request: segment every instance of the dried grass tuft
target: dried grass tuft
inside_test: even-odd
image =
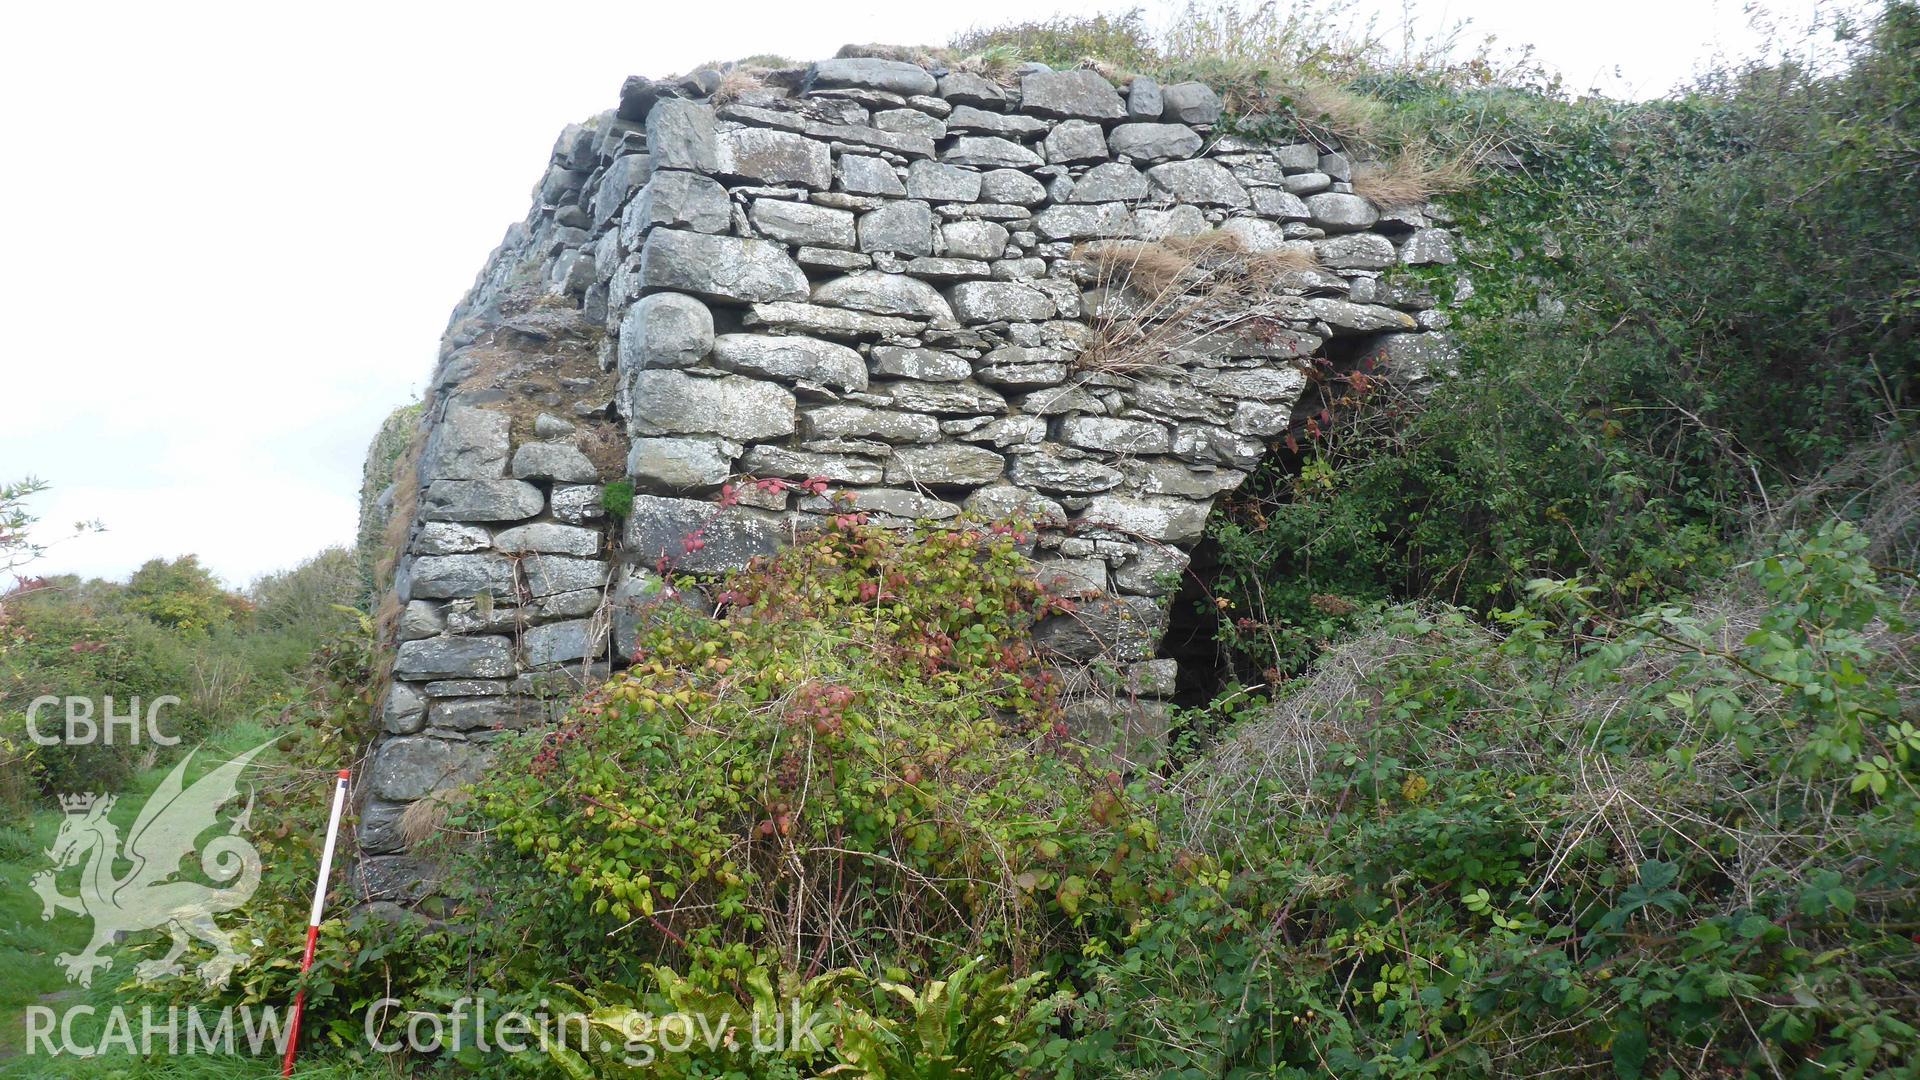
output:
[[[1286,103],[1300,125],[1323,144],[1364,145],[1375,143],[1379,138],[1385,113],[1385,106],[1377,100],[1353,92],[1332,83],[1315,80],[1302,80],[1284,88],[1283,93]]]
[[[431,792],[422,798],[408,805],[402,813],[399,825],[400,836],[407,847],[412,848],[436,835],[445,824],[453,809],[470,801],[472,795],[466,788],[442,788]]]
[[[763,89],[767,86],[765,69],[741,66],[725,71],[709,101],[716,106],[731,103],[754,91]]]
[[[1389,161],[1364,163],[1356,167],[1352,180],[1354,191],[1383,209],[1394,210],[1420,206],[1436,195],[1465,190],[1473,185],[1481,155],[1472,151],[1445,155],[1426,143],[1414,143],[1402,149]]]
[[[1016,70],[1022,61],[1019,48],[1006,44],[988,45],[979,51],[953,57],[947,63],[955,70],[977,75],[1004,86],[1011,86],[1017,84]]]
[[[1168,367],[1170,354],[1214,336],[1233,333],[1276,318],[1286,276],[1319,267],[1309,245],[1253,252],[1237,233],[1215,230],[1192,237],[1174,237],[1152,242],[1117,242],[1079,246],[1075,255],[1092,267],[1092,283],[1103,298],[1093,317],[1093,339],[1077,361],[1082,369],[1112,373],[1140,372]]]

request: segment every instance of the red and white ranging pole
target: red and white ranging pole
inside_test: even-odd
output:
[[[303,980],[311,968],[315,954],[336,843],[350,779],[350,769],[341,769],[338,775],[312,906],[301,972]],[[282,1077],[292,1077],[299,1038],[305,995],[304,985],[297,993],[293,1009],[283,1067]]]

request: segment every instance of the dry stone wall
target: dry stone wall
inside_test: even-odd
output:
[[[1335,147],[1256,145],[1220,131],[1221,100],[1200,83],[1113,85],[1093,71],[1027,67],[1011,82],[874,58],[840,58],[747,81],[706,70],[668,84],[630,78],[616,109],[561,133],[527,221],[515,224],[457,311],[428,397],[416,498],[392,500],[411,520],[395,585],[400,608],[392,684],[361,810],[361,886],[370,899],[408,899],[426,888],[427,866],[405,851],[406,807],[485,768],[487,740],[544,718],[543,703],[618,664],[646,604],[661,602],[660,572],[711,574],[742,566],[846,506],[886,523],[1015,516],[1034,521],[1037,572],[1082,603],[1035,631],[1075,684],[1070,717],[1090,736],[1149,742],[1163,731],[1174,662],[1155,658],[1169,602],[1216,497],[1238,486],[1295,418],[1313,358],[1340,340],[1408,381],[1445,361],[1444,316],[1422,292],[1382,280],[1390,267],[1451,262],[1452,239],[1423,212],[1381,210],[1351,190],[1352,162]],[[1098,325],[1140,301],[1091,273],[1088,245],[1162,242],[1220,231],[1247,252],[1297,252],[1303,265],[1277,281],[1259,322],[1182,340],[1144,369],[1116,371],[1090,361]],[[604,484],[625,477],[638,491],[620,529],[600,508]]]

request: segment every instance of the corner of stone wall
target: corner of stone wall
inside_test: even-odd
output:
[[[1067,680],[1070,721],[1085,735],[1145,755],[1165,737],[1177,670],[1157,653],[1171,601],[1217,496],[1235,489],[1289,430],[1332,341],[1415,388],[1452,363],[1432,296],[1381,276],[1390,267],[1452,262],[1452,240],[1425,209],[1383,211],[1352,191],[1350,161],[1336,146],[1254,144],[1222,131],[1220,99],[1200,83],[1112,85],[1095,72],[1027,66],[1012,84],[885,59],[843,58],[761,76],[762,85],[716,101],[714,71],[667,83],[629,78],[617,108],[561,132],[527,219],[513,225],[452,317],[426,403],[417,495],[396,571],[393,681],[364,791],[359,841],[363,898],[406,901],[431,888],[431,866],[408,850],[408,831],[433,817],[416,804],[479,774],[496,733],[546,721],[550,703],[603,676],[632,635],[632,603],[656,566],[714,575],[771,552],[842,505],[796,487],[824,479],[838,500],[884,524],[1020,516],[1036,523],[1035,571],[1079,604],[1036,628],[1035,641]],[[1143,300],[1094,280],[1082,245],[1155,244],[1219,231],[1247,252],[1290,252],[1315,264],[1280,281],[1261,322],[1192,333],[1140,370],[1105,370],[1084,362],[1101,322]],[[636,485],[633,510],[616,536],[599,507],[603,485],[619,478]],[[791,482],[781,491],[739,484],[740,504],[721,510],[712,495],[742,476]]]

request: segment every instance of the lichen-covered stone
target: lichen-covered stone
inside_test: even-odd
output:
[[[387,740],[375,755],[368,780],[369,787],[380,797],[395,801],[415,800],[438,788],[457,785],[477,778],[486,760],[485,750],[476,744],[429,737],[412,736]]]
[[[595,632],[593,619],[577,619],[527,628],[522,637],[522,655],[527,665],[535,667],[592,658],[600,655],[605,646],[604,629]]]
[[[649,112],[646,121],[646,134],[649,153],[654,169],[681,169],[704,173],[717,172],[719,165],[718,137],[711,106],[675,99],[659,101]]]
[[[845,248],[853,248],[856,242],[855,215],[849,211],[780,199],[759,199],[753,203],[750,215],[754,227],[764,236],[792,244]]]
[[[938,442],[941,434],[936,420],[929,415],[852,405],[826,405],[810,407],[802,410],[804,428],[809,437],[871,439],[898,444]]]
[[[1452,236],[1444,230],[1435,228],[1421,228],[1414,231],[1400,247],[1400,261],[1409,266],[1452,265],[1456,260]]]
[[[1064,528],[1067,523],[1066,512],[1060,504],[1025,488],[1007,483],[999,483],[980,488],[966,499],[964,506],[966,511],[994,521],[1023,520],[1036,527],[1051,528]]]
[[[907,275],[876,272],[858,272],[824,282],[813,289],[812,300],[816,304],[847,308],[877,314],[951,323],[954,317],[951,307],[937,289],[923,281]]]
[[[1196,540],[1204,533],[1209,503],[1179,498],[1142,496],[1136,497],[1105,493],[1094,496],[1078,520],[1083,528],[1108,528],[1126,534],[1167,542],[1188,542]]]
[[[749,329],[767,329],[851,340],[889,335],[913,335],[925,328],[921,322],[897,317],[876,315],[823,305],[780,302],[750,305],[743,319],[743,325]]]
[[[677,293],[661,292],[642,297],[631,306],[621,324],[619,334],[618,363],[622,370],[631,372],[651,368],[680,368],[695,365],[711,350],[714,334],[713,318],[708,306],[693,297]]]
[[[941,237],[944,254],[951,257],[985,260],[1000,258],[1006,254],[1009,232],[1005,227],[995,222],[964,220],[945,224],[941,228]]]
[[[883,466],[878,462],[852,455],[815,453],[768,445],[750,447],[740,459],[741,470],[751,476],[784,478],[802,480],[820,477],[836,483],[862,485],[876,485],[883,481]]]
[[[493,538],[493,548],[506,554],[523,554],[536,553],[563,554],[586,557],[599,554],[603,538],[598,530],[561,524],[544,522],[519,526],[502,531]]]
[[[600,588],[607,583],[610,568],[607,562],[556,555],[535,555],[520,560],[520,587],[531,597],[541,597],[580,590]]]
[[[646,231],[655,227],[677,228],[706,233],[722,233],[728,231],[732,221],[730,205],[725,189],[715,180],[695,173],[672,170],[654,172],[640,192],[627,206],[622,218],[621,238],[629,249],[637,249],[643,242]]]
[[[1161,87],[1156,80],[1146,76],[1136,76],[1128,86],[1126,95],[1127,119],[1137,121],[1147,121],[1158,120],[1164,109],[1164,99]]]
[[[1043,146],[1047,162],[1054,164],[1069,164],[1105,160],[1109,153],[1105,133],[1098,124],[1080,120],[1065,120],[1054,126],[1044,139]]]
[[[395,654],[394,673],[397,677],[415,680],[462,678],[500,678],[512,676],[515,672],[511,638],[497,636],[469,636],[465,637],[440,637],[401,643]]]
[[[1092,168],[1075,184],[1066,201],[1070,203],[1089,203],[1132,202],[1146,199],[1150,193],[1146,176],[1131,165],[1118,162],[1108,162]],[[1129,229],[1138,229],[1137,219],[1128,217]]]
[[[1223,111],[1222,99],[1209,87],[1200,82],[1186,81],[1165,86],[1161,90],[1163,105],[1162,117],[1169,121],[1185,124],[1210,125],[1219,121]]]
[[[1116,126],[1107,136],[1107,142],[1112,154],[1141,162],[1159,162],[1192,157],[1204,145],[1201,136],[1189,127],[1176,123],[1127,123]]]
[[[504,476],[507,469],[510,419],[506,413],[454,403],[449,406],[437,425],[433,426],[420,460],[418,471],[421,481],[497,479]]]
[[[414,560],[408,574],[411,597],[421,599],[444,599],[475,596],[484,593],[499,596],[512,596],[514,586],[513,563],[496,554],[462,554],[442,556],[424,556]]]
[[[589,483],[598,479],[596,467],[579,449],[567,443],[551,442],[534,442],[521,445],[515,452],[512,465],[512,473],[516,479],[555,481],[566,483]]]
[[[941,160],[951,165],[970,166],[993,169],[1038,167],[1044,163],[1038,154],[1017,142],[998,136],[961,136],[953,140],[953,145],[941,153]]]
[[[1150,168],[1147,172],[1151,189],[1161,197],[1198,206],[1213,206],[1235,208],[1250,206],[1251,201],[1245,188],[1225,166],[1211,160],[1196,159],[1167,162]]]
[[[962,106],[979,106],[997,108],[1004,106],[1007,95],[1006,91],[990,80],[974,73],[954,71],[940,77],[938,84],[938,95],[955,105],[955,112]]]
[[[906,190],[890,163],[882,158],[845,153],[840,160],[840,190],[853,194],[897,197],[906,195]]]
[[[744,567],[753,557],[774,554],[787,538],[777,519],[743,508],[720,510],[714,503],[700,500],[662,498],[638,495],[623,536],[625,548],[648,566],[664,556],[675,569],[693,573],[715,573]],[[685,541],[697,535],[702,544],[691,548]]]
[[[904,199],[859,216],[857,228],[859,249],[868,252],[889,252],[906,255],[933,255],[933,238],[934,216],[928,203]]]
[[[616,159],[603,173],[592,203],[592,223],[595,229],[600,229],[619,217],[623,208],[636,189],[647,183],[652,170],[652,158],[646,154],[629,154]]]
[[[982,185],[979,197],[986,202],[1024,206],[1035,206],[1045,201],[1047,197],[1045,187],[1037,180],[1018,169],[998,168],[982,174]]]
[[[1021,111],[1046,117],[1100,121],[1120,120],[1127,116],[1126,105],[1110,83],[1091,69],[1076,69],[1065,71],[1044,71],[1027,74],[1021,80]]]
[[[743,442],[789,435],[795,430],[795,397],[790,391],[774,383],[736,376],[709,378],[691,376],[675,370],[647,370],[634,373],[630,381],[631,416],[628,423],[633,435],[710,434]]]
[[[428,484],[420,502],[423,520],[431,521],[476,522],[507,522],[521,520],[539,514],[545,505],[545,497],[538,487],[521,480],[503,479],[499,480],[435,480]]]
[[[1044,451],[1038,453],[1024,454],[1014,458],[1009,467],[1009,477],[1015,484],[1045,492],[1085,495],[1109,490],[1121,483],[1124,477],[1118,470],[1091,457]]]
[[[1315,254],[1320,264],[1329,269],[1353,269],[1378,270],[1394,265],[1399,255],[1389,240],[1374,233],[1355,233],[1313,242]]]
[[[875,90],[907,96],[933,94],[938,85],[934,77],[922,68],[905,62],[873,58],[840,58],[816,62],[807,69],[804,86],[808,89],[851,88]]]
[[[1283,221],[1307,221],[1312,215],[1305,202],[1299,196],[1279,188],[1263,187],[1253,187],[1249,189],[1255,211],[1263,216]]]
[[[859,353],[846,346],[807,337],[748,334],[723,334],[716,338],[712,358],[713,364],[725,370],[779,382],[821,387],[841,392],[862,391],[867,388],[867,366]]]
[[[1030,285],[1011,282],[964,282],[951,287],[947,294],[955,315],[964,325],[1003,321],[1038,321],[1053,317],[1057,310],[1053,301],[1044,293]]]
[[[979,198],[982,185],[982,176],[977,170],[926,160],[914,162],[909,168],[906,186],[908,197],[936,202],[973,202]]]
[[[849,488],[842,491],[846,505],[856,512],[881,515],[901,521],[944,520],[956,517],[962,512],[958,505],[912,491],[881,488]],[[816,513],[838,512],[840,501],[809,496],[801,500],[799,508]]]
[[[1031,140],[1047,134],[1050,125],[1045,121],[1029,116],[988,111],[968,105],[957,105],[945,122],[948,130],[956,134],[983,134],[1003,137],[1020,141]]]
[[[1004,471],[1005,460],[1001,455],[977,446],[945,444],[925,447],[906,446],[896,450],[885,464],[885,481],[892,484],[957,485],[982,485],[998,480]]]
[[[1006,412],[1005,398],[996,392],[971,381],[928,383],[905,381],[887,384],[884,389],[897,407],[923,413],[962,415],[996,414]]]
[[[1172,445],[1171,429],[1165,425],[1145,421],[1093,416],[1070,416],[1060,422],[1060,440],[1069,445],[1124,454],[1157,454],[1170,452]]]
[[[1034,215],[1034,226],[1041,236],[1050,240],[1098,239],[1122,238],[1132,236],[1137,226],[1135,216],[1124,203],[1111,203],[1080,205],[1071,204],[1051,206]]]
[[[1372,226],[1378,218],[1378,210],[1372,203],[1358,195],[1332,192],[1309,195],[1304,201],[1308,211],[1310,224],[1331,232],[1344,232],[1362,230]]]
[[[640,256],[640,283],[644,288],[680,291],[718,300],[746,303],[805,300],[808,294],[806,276],[780,245],[761,240],[709,235],[671,229],[655,229],[648,235]]]
[[[731,475],[733,457],[723,439],[690,435],[644,437],[633,439],[627,459],[627,475],[644,488],[671,491],[713,487],[722,483]]]
[[[827,144],[791,132],[755,127],[741,127],[720,132],[718,143],[718,172],[760,184],[796,184],[815,190],[825,190],[832,185],[833,174],[830,151]]]
[[[1043,650],[1071,659],[1086,661],[1102,659],[1125,662],[1150,660],[1166,625],[1166,616],[1158,603],[1144,596],[1105,597],[1079,606],[1072,614],[1049,617],[1034,629],[1034,640]]]
[[[1357,304],[1330,298],[1316,298],[1309,301],[1315,316],[1323,321],[1338,335],[1414,330],[1417,325],[1411,316],[1397,310],[1379,305]]]

